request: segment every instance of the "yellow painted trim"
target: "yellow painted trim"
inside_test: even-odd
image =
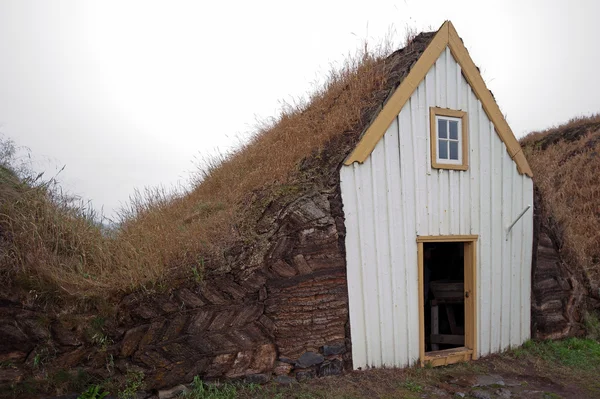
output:
[[[448,169],[465,171],[468,170],[469,150],[468,120],[466,111],[462,111],[436,107],[430,107],[430,134],[431,156],[431,163],[433,168],[440,169]],[[437,157],[437,131],[436,116],[447,116],[461,119],[462,133],[461,131],[462,160],[462,164],[451,164],[439,163],[436,161]]]
[[[438,236],[417,236],[417,242],[463,242],[478,241],[478,235],[440,235]]]
[[[407,76],[396,90],[361,138],[353,151],[343,163],[350,166],[353,162],[363,163],[371,153],[392,122],[433,65],[443,50],[448,46],[452,54],[461,67],[462,72],[480,101],[487,116],[493,122],[496,131],[500,138],[505,144],[508,152],[515,163],[520,174],[525,174],[532,178],[533,174],[519,144],[477,68],[451,22],[447,20],[440,28],[428,46]]]
[[[417,236],[418,274],[419,318],[419,362],[421,366],[428,364],[432,366],[440,366],[478,358],[477,354],[478,342],[477,337],[478,333],[477,320],[477,259],[476,255],[478,235],[442,235],[438,236]],[[424,242],[465,242],[464,248],[465,276],[464,285],[465,293],[469,291],[469,297],[465,299],[465,347],[445,351],[425,352],[424,299],[423,285],[424,279],[423,275],[424,261]]]
[[[477,292],[476,288],[477,276],[476,271],[477,267],[476,258],[476,241],[471,241],[469,242],[465,242],[464,251],[464,255],[465,269],[464,274],[465,278],[464,285],[465,293],[469,291],[469,297],[465,299],[465,346],[469,349],[473,349],[473,358],[477,359],[477,336],[478,332],[477,323]]]
[[[427,365],[435,367],[440,366],[445,366],[447,365],[471,360],[473,357],[473,351],[469,349],[465,348],[459,349],[436,351],[435,353],[429,352],[431,354],[426,354],[423,359],[422,366]]]
[[[472,260],[472,269],[471,271],[473,284],[471,288],[473,294],[471,307],[472,305],[473,329],[473,334],[471,343],[471,347],[473,351],[472,357],[473,361],[478,359],[478,298],[477,283],[478,279],[477,268],[477,250],[476,243],[473,241],[470,245],[472,246],[471,250]]]
[[[425,341],[424,318],[424,276],[423,278],[424,261],[423,242],[418,242],[418,278],[419,312],[419,353],[420,365],[424,367],[425,351]]]

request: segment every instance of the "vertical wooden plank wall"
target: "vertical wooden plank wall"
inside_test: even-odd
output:
[[[518,345],[529,338],[531,245],[533,211],[529,210],[506,237],[506,228],[526,206],[533,203],[533,186],[530,178],[519,174],[504,145],[450,52],[447,48],[432,67],[366,161],[341,168],[341,187],[347,231],[346,239],[350,319],[354,367],[409,366],[419,360],[419,309],[417,247],[417,235],[456,235],[477,234],[477,307],[478,355],[485,355]],[[469,129],[470,164],[467,172],[431,169],[429,111],[432,106],[464,110],[468,113]]]

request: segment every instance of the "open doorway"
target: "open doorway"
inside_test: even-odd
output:
[[[433,243],[424,243],[423,281],[424,285],[425,341],[425,352],[464,347],[465,320],[464,293],[464,242],[435,242]]]
[[[478,236],[431,236],[418,238],[420,293],[420,346],[421,364],[429,363],[435,366],[469,360],[475,357],[475,293],[474,289],[476,280],[475,267],[475,244]]]

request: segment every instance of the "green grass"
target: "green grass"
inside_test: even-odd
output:
[[[205,383],[196,376],[194,379],[191,392],[185,393],[180,396],[181,398],[190,399],[233,399],[237,398],[238,392],[236,385],[232,384],[210,385]]]
[[[143,389],[144,373],[131,370],[128,370],[126,377],[124,389],[119,390],[118,395],[119,399],[133,399],[136,397],[136,393],[140,390]]]
[[[587,335],[587,338],[593,339],[599,341],[600,341],[600,320],[598,314],[590,312],[584,312],[584,324]]]
[[[520,356],[530,354],[538,357],[548,362],[557,363],[570,368],[582,371],[600,371],[600,343],[592,339],[572,338],[559,341],[527,341],[521,348],[514,351],[515,355]]]
[[[411,380],[408,380],[401,384],[402,387],[411,392],[418,393],[422,392],[423,391],[423,387],[419,384]]]

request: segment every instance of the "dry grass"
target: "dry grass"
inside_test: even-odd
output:
[[[284,106],[279,116],[260,125],[249,141],[234,152],[210,159],[198,175],[194,187],[180,194],[159,189],[138,193],[121,213],[122,219],[119,228],[107,234],[89,213],[87,207],[63,195],[53,180],[44,182],[27,174],[10,172],[11,164],[5,162],[6,172],[1,183],[0,234],[3,240],[0,247],[0,266],[5,280],[25,282],[38,290],[53,291],[78,296],[109,296],[115,293],[152,286],[165,280],[184,276],[194,268],[199,269],[207,263],[213,268],[222,263],[223,252],[228,246],[245,238],[239,227],[245,211],[254,192],[285,183],[303,159],[316,152],[335,137],[355,131],[364,124],[364,111],[375,106],[382,100],[376,96],[385,88],[389,65],[384,60],[390,49],[384,46],[369,52],[366,46],[337,69],[330,72],[323,86],[310,95],[307,100]]]
[[[596,292],[600,279],[600,203],[600,139],[600,114],[589,117],[576,118],[561,126],[555,127],[542,132],[535,132],[523,138],[524,151],[533,170],[535,183],[541,195],[542,203],[542,215],[552,230],[561,247],[561,252],[571,265],[576,265],[589,282],[592,294]]]

